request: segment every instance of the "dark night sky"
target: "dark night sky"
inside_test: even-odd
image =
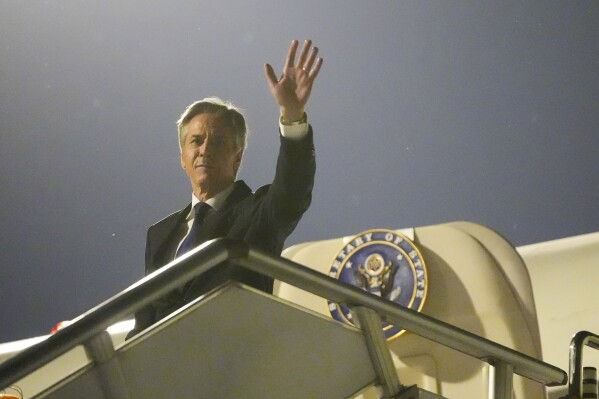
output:
[[[270,61],[279,72],[291,39],[312,38],[326,60],[307,109],[316,134],[318,171],[312,206],[287,244],[351,235],[370,228],[399,228],[465,220],[487,225],[507,237],[516,246],[599,231],[599,22],[599,3],[591,1],[550,2],[442,1],[171,1],[10,1],[4,2],[0,16],[0,208],[2,224],[0,243],[0,342],[45,334],[58,321],[71,319],[142,278],[146,227],[186,204],[190,198],[189,183],[181,170],[174,122],[189,102],[215,94],[243,106],[252,133],[240,174],[253,188],[271,181],[276,157],[278,110],[267,89],[262,64]]]

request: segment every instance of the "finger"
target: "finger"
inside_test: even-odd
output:
[[[318,53],[318,48],[316,47],[315,46],[312,50],[308,59],[303,66],[303,69],[308,71],[309,72],[311,70],[315,60]]]
[[[317,77],[323,63],[323,59],[322,58],[318,58],[314,67],[310,72],[308,76],[309,76],[309,78],[313,80]]]
[[[298,41],[297,40],[293,40],[289,48],[285,65],[285,68],[292,68],[294,65],[296,53],[298,45]]]
[[[271,87],[277,84],[278,80],[274,71],[274,70],[270,64],[265,64],[265,74],[268,82]]]
[[[312,43],[311,40],[305,40],[302,50],[301,50],[297,65],[300,67],[304,67],[308,54],[309,51]]]

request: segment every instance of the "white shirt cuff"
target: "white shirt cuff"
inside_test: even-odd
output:
[[[284,125],[279,122],[280,131],[283,137],[293,140],[299,140],[307,136],[308,132],[308,123],[304,123],[295,125]]]

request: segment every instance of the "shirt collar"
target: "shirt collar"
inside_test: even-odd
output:
[[[226,188],[217,194],[213,197],[205,201],[209,205],[217,211],[222,206],[226,199],[233,190],[234,186],[234,182]],[[195,205],[201,202],[192,192],[192,200],[191,209],[186,219],[188,220],[192,219],[195,215],[194,209]]]

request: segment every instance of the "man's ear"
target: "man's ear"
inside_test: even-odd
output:
[[[181,166],[185,171],[185,167],[183,159],[183,148],[185,143],[187,131],[187,125],[181,127],[182,131],[180,132],[183,134],[179,136],[179,144],[180,154]],[[182,138],[183,142],[180,142]]]
[[[234,170],[236,176],[238,172],[240,167],[243,155],[244,150],[242,149],[241,149],[236,153],[234,161]]]

